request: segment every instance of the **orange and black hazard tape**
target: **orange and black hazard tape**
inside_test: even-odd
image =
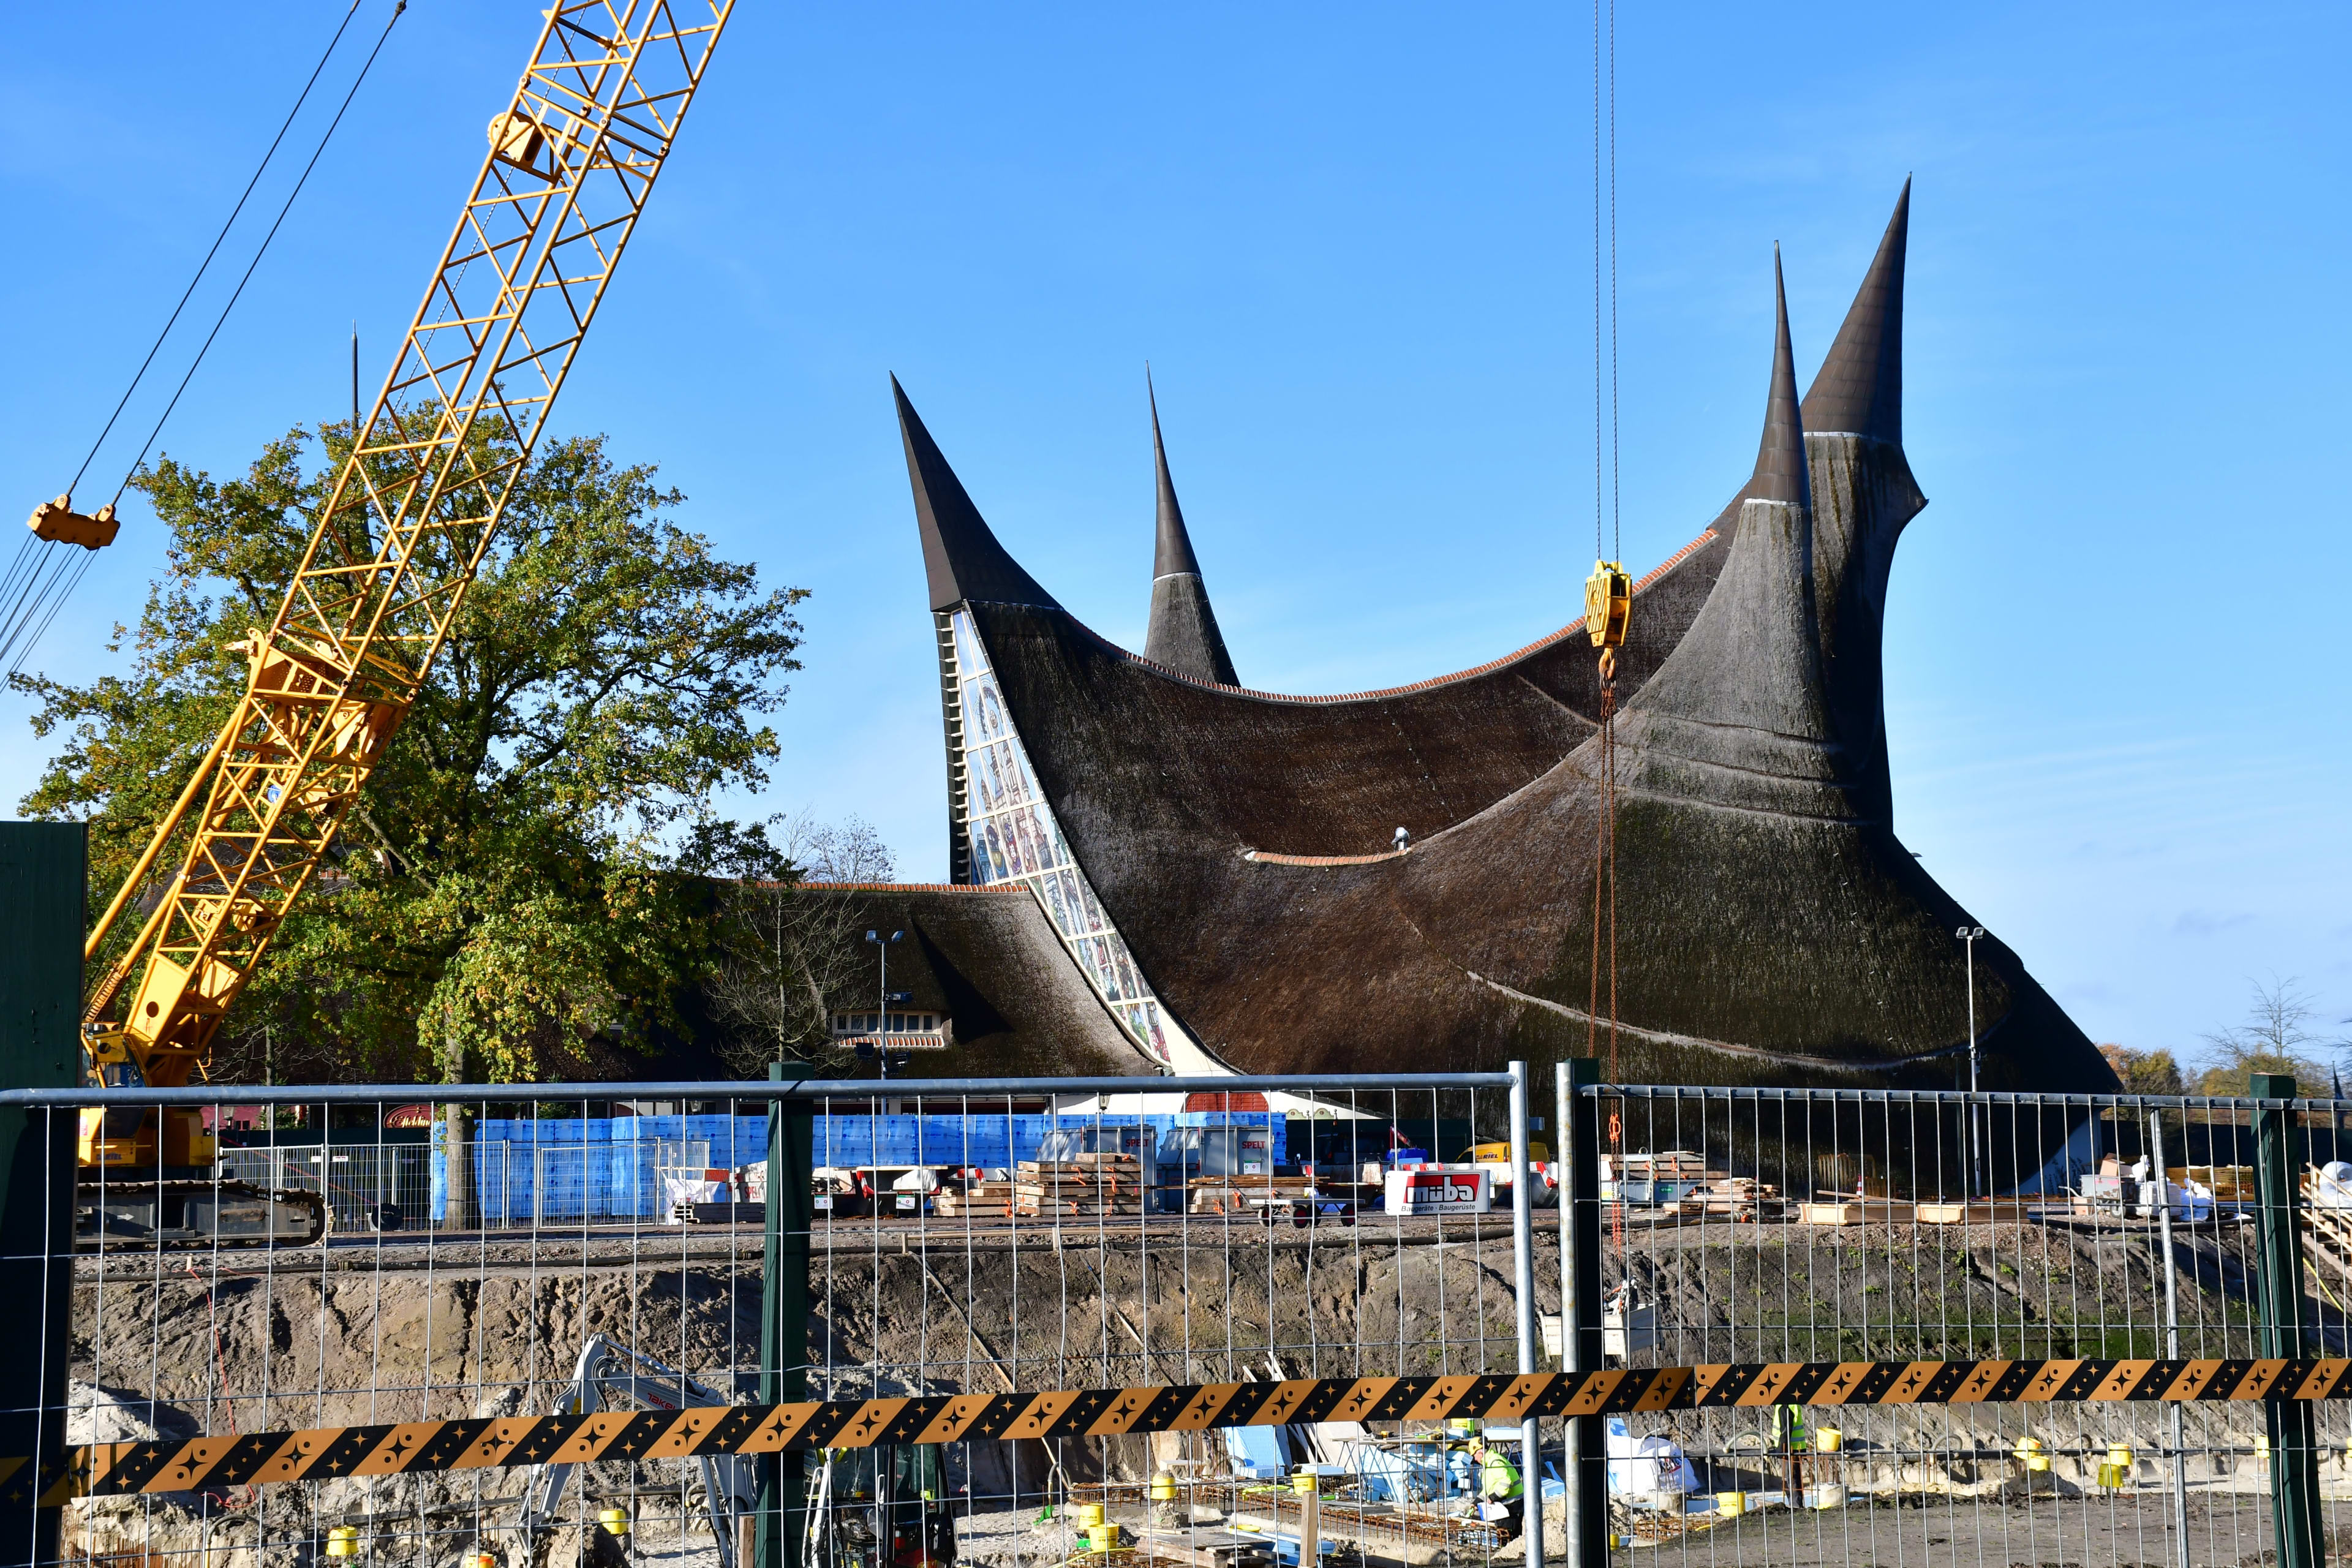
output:
[[[1052,1437],[1076,1437],[1322,1422],[1431,1422],[1460,1417],[1508,1420],[1727,1407],[2352,1399],[2352,1360],[2063,1360],[1740,1363],[1560,1373],[1349,1378],[975,1395],[945,1395],[362,1426],[79,1447],[41,1489],[41,1507],[76,1497],[175,1492],[231,1486],[568,1463]],[[0,1459],[0,1506],[26,1507],[33,1496],[25,1459]]]

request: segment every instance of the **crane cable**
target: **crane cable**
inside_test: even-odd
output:
[[[1632,583],[1622,563],[1622,496],[1620,452],[1616,110],[1616,0],[1594,0],[1592,17],[1593,413],[1595,566],[1585,585],[1586,628],[1598,652],[1598,728],[1601,797],[1596,822],[1587,1056],[1600,1058],[1603,927],[1606,931],[1608,1037],[1604,1082],[1620,1080],[1619,985],[1616,858],[1617,813],[1615,731],[1617,650],[1623,646],[1632,609]],[[1624,1101],[1609,1116],[1606,1142],[1619,1184],[1626,1181]],[[1619,1202],[1607,1207],[1621,1256],[1624,1244],[1624,1190],[1621,1184]]]
[[[84,548],[80,559],[68,564],[58,562],[57,542],[27,536],[0,584],[0,659],[8,659],[8,676],[16,676],[88,570],[96,549]],[[406,0],[397,0],[392,15],[240,279],[108,505],[119,503],[267,252],[406,6]],[[190,282],[81,464],[68,492],[78,487],[163,346],[303,107],[363,0],[353,0]]]
[[[1608,1081],[1619,1078],[1619,998],[1616,917],[1616,649],[1622,645],[1630,613],[1631,585],[1622,563],[1622,495],[1620,480],[1615,30],[1615,0],[1594,0],[1592,37],[1594,512],[1596,566],[1586,590],[1588,631],[1599,651],[1599,727],[1601,803],[1596,820],[1591,996],[1588,1010],[1588,1054],[1599,1056],[1603,925],[1607,929]]]
[[[186,307],[324,69],[363,0],[353,0],[239,197],[85,458],[66,489],[68,497],[76,490]],[[56,581],[54,574],[47,585],[39,581],[42,570],[56,552],[39,548],[55,542],[28,533],[13,557],[5,580],[0,580],[0,601],[8,605],[5,624],[10,634],[0,641],[0,658],[5,658]],[[28,614],[25,608],[27,599],[37,607]],[[26,649],[41,635],[37,629]]]

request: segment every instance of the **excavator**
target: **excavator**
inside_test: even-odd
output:
[[[219,1028],[294,903],[337,855],[337,834],[425,682],[706,72],[734,0],[551,0],[535,48],[509,104],[490,120],[485,160],[383,386],[353,438],[278,611],[245,642],[246,691],[86,941],[85,963],[96,965],[127,910],[142,918],[88,996],[82,1020],[84,1080],[94,1087],[180,1087],[206,1080]],[[323,1237],[329,1212],[320,1194],[227,1179],[202,1110],[171,1106],[84,1109],[78,1130],[77,1230],[86,1246],[308,1242]],[[62,499],[35,513],[34,531],[111,539],[112,516],[82,521]]]
[[[653,1357],[598,1333],[584,1341],[572,1381],[557,1402],[555,1415],[586,1415],[608,1409],[675,1412],[692,1406],[722,1406],[731,1403],[723,1394]],[[756,1503],[757,1477],[752,1458],[739,1455],[702,1455],[697,1457],[709,1526],[717,1542],[719,1568],[736,1568],[740,1522],[751,1517]],[[522,1559],[534,1561],[536,1538],[561,1516],[562,1504],[577,1465],[557,1462],[534,1467],[525,1490],[517,1532]]]

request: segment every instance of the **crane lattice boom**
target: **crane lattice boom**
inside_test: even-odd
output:
[[[700,83],[733,0],[557,0],[509,108],[491,121],[487,159],[394,364],[343,466],[274,621],[248,643],[249,686],[201,771],[88,940],[94,957],[110,927],[184,822],[187,840],[178,872],[133,942],[94,993],[84,1018],[111,1055],[116,1029],[101,1023],[127,992],[118,1047],[152,1085],[183,1084],[202,1068],[221,1020],[323,855],[427,676]]]

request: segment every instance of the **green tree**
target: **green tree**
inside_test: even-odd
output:
[[[2167,1049],[2135,1050],[2116,1043],[2106,1043],[2096,1047],[2113,1068],[2126,1093],[2177,1096],[2186,1093],[2184,1073],[2172,1053]]]
[[[2316,1016],[2311,998],[2293,977],[2281,979],[2274,975],[2267,984],[2255,981],[2245,1023],[2206,1033],[2202,1037],[2211,1050],[2212,1063],[2199,1079],[2198,1093],[2219,1096],[2246,1096],[2252,1074],[2293,1074],[2303,1095],[2323,1095],[2330,1089],[2331,1070],[2315,1054],[2341,1050],[2348,1042],[2323,1035],[2312,1026]]]
[[[729,562],[668,516],[685,500],[649,467],[616,464],[598,437],[551,443],[525,469],[436,669],[345,824],[331,862],[278,933],[226,1030],[215,1078],[251,1080],[268,1058],[281,1082],[341,1077],[485,1084],[578,1076],[592,1041],[639,1047],[677,1021],[677,996],[711,963],[709,884],[668,846],[701,840],[717,795],[761,785],[779,744],[761,719],[782,706],[800,639],[797,588],[761,588],[753,567]],[[325,425],[270,442],[243,478],[223,479],[165,458],[137,479],[165,531],[166,563],[135,626],[114,628],[129,668],[82,686],[17,677],[39,703],[33,729],[59,748],[23,806],[28,814],[90,822],[94,888],[103,899],[119,884],[230,710],[247,679],[239,640],[275,614],[350,430]]]

